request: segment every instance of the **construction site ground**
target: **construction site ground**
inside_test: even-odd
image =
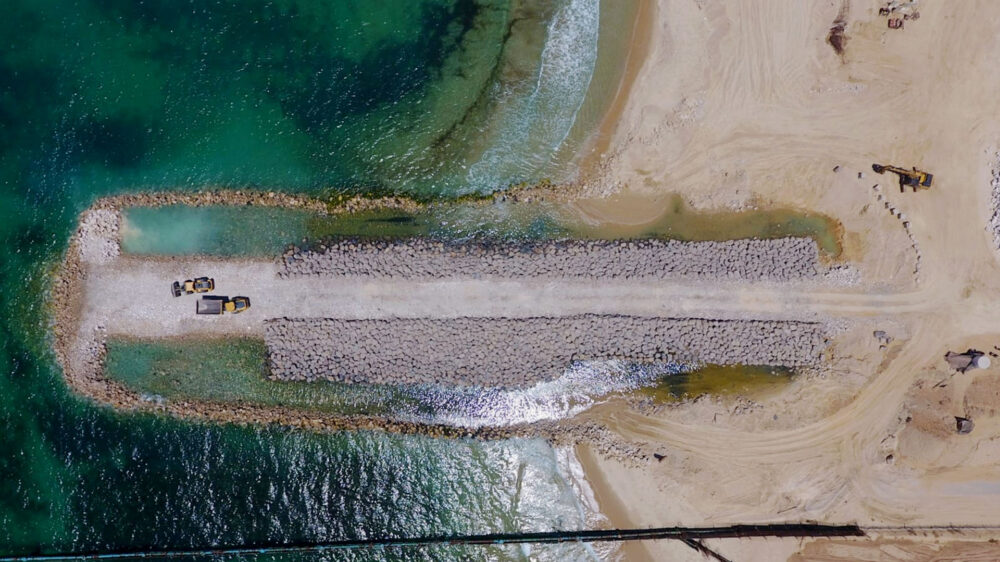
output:
[[[993,559],[1000,516],[1000,424],[997,368],[954,375],[942,359],[946,352],[1000,345],[1000,270],[991,219],[995,211],[994,177],[1000,133],[1000,79],[994,69],[1000,53],[995,26],[1000,5],[988,2],[953,3],[929,0],[919,2],[920,19],[907,21],[904,30],[890,30],[878,10],[885,2],[707,2],[674,0],[655,2],[640,68],[620,117],[608,133],[609,154],[599,158],[590,186],[595,196],[624,189],[634,200],[678,190],[696,205],[709,208],[767,204],[798,207],[822,212],[842,220],[848,257],[870,272],[898,275],[919,251],[919,284],[889,288],[856,316],[896,338],[883,350],[869,332],[838,344],[839,352],[857,362],[845,375],[864,377],[864,383],[845,395],[827,380],[792,385],[786,395],[746,409],[707,400],[665,410],[653,418],[625,409],[595,409],[587,413],[627,440],[666,457],[628,462],[579,449],[599,504],[615,526],[643,526],[658,522],[710,523],[812,519],[878,525],[959,526],[961,533],[929,529],[862,542],[742,541],[716,544],[719,552],[736,560],[804,559],[817,560],[920,560],[938,553],[960,559]],[[929,191],[900,193],[894,176],[874,174],[873,162],[919,167],[935,174]],[[624,547],[629,559],[702,559],[682,545],[653,542]],[[840,55],[826,41],[836,21],[844,21],[845,49]],[[969,435],[957,435],[953,416],[973,415],[977,427]],[[900,238],[905,222],[912,239]]]

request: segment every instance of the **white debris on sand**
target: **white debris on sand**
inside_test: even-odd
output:
[[[994,153],[994,164],[991,177],[991,194],[992,214],[989,223],[989,229],[992,235],[995,247],[1000,251],[1000,150]]]

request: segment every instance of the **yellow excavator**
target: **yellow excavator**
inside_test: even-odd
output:
[[[933,175],[929,173],[921,171],[914,167],[911,171],[900,167],[888,165],[883,165],[875,163],[871,166],[876,173],[881,174],[887,171],[898,175],[900,188],[903,192],[907,186],[911,186],[914,192],[920,189],[927,189],[931,187]]]

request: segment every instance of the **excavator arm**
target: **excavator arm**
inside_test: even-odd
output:
[[[873,171],[880,174],[887,172],[895,173],[899,178],[900,187],[911,186],[916,190],[919,187],[929,188],[932,182],[933,176],[926,172],[921,171],[915,168],[908,170],[900,167],[889,165],[882,165],[877,163],[872,165]]]

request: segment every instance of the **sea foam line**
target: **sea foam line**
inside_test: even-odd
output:
[[[526,389],[486,389],[475,387],[451,387],[421,386],[405,392],[419,401],[422,407],[431,411],[416,412],[412,409],[397,413],[400,419],[415,423],[444,424],[470,428],[507,426],[570,418],[588,409],[607,396],[636,390],[652,384],[661,377],[677,374],[689,370],[686,366],[674,363],[651,365],[638,365],[624,360],[575,362],[563,375],[554,380],[540,383]]]

